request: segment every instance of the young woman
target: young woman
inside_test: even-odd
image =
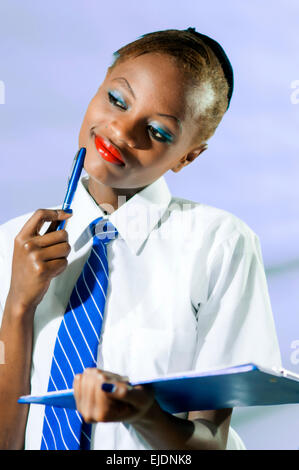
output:
[[[0,339],[5,343],[5,366],[0,366],[0,447],[22,449],[56,448],[60,449],[81,448],[81,437],[87,438],[89,449],[242,449],[242,443],[230,425],[232,409],[192,411],[175,415],[162,410],[150,389],[140,386],[130,387],[128,382],[188,370],[206,370],[253,362],[267,366],[280,365],[280,354],[271,310],[258,238],[246,224],[230,213],[200,203],[171,196],[163,175],[169,170],[179,173],[207,149],[207,141],[214,133],[229,105],[233,87],[233,73],[228,59],[219,44],[191,28],[187,30],[167,30],[148,34],[120,49],[102,84],[89,104],[79,134],[79,147],[86,147],[85,169],[88,177],[82,177],[75,196],[72,216],[55,209],[40,209],[7,222],[0,229],[1,281],[0,299],[3,313]],[[110,220],[119,235],[107,245],[109,280],[102,326],[97,344],[96,367],[74,368],[59,335],[64,323],[65,310],[75,285],[92,251],[88,228],[93,220],[100,217]],[[74,387],[77,415],[72,418],[66,413],[60,418],[53,409],[51,419],[42,406],[17,405],[19,395],[44,393],[52,379],[52,389],[64,388],[64,373],[53,355],[55,343],[60,349],[65,367],[72,371],[70,385]],[[65,336],[75,357],[78,346],[67,329]],[[80,438],[76,433],[73,420],[83,418]],[[59,220],[67,220],[66,229],[55,231]],[[44,221],[52,222],[46,233],[39,234]],[[58,379],[53,380],[52,369],[55,365]],[[93,423],[87,433],[85,423]]]

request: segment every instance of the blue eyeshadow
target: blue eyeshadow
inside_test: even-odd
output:
[[[164,130],[160,127],[154,122],[151,122],[150,125],[165,138],[168,142],[172,142],[173,140],[173,136]]]
[[[118,101],[124,106],[126,106],[126,104],[121,94],[122,93],[120,93],[116,90],[108,90],[108,92],[114,99]]]

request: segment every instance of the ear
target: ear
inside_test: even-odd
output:
[[[205,143],[190,152],[180,159],[179,163],[174,167],[173,166],[172,171],[176,173],[178,172],[184,167],[188,165],[193,161],[202,153],[208,148],[208,145],[209,144]]]

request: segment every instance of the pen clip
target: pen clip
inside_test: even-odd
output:
[[[71,177],[74,169],[74,167],[76,163],[80,150],[81,149],[79,149],[76,154],[73,160],[71,168],[69,173],[68,180],[68,184],[69,182]]]

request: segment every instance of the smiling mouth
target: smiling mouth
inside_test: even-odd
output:
[[[102,158],[111,163],[121,166],[125,166],[125,163],[120,153],[108,140],[101,137],[95,134],[94,139],[95,145],[97,150],[100,154]]]

